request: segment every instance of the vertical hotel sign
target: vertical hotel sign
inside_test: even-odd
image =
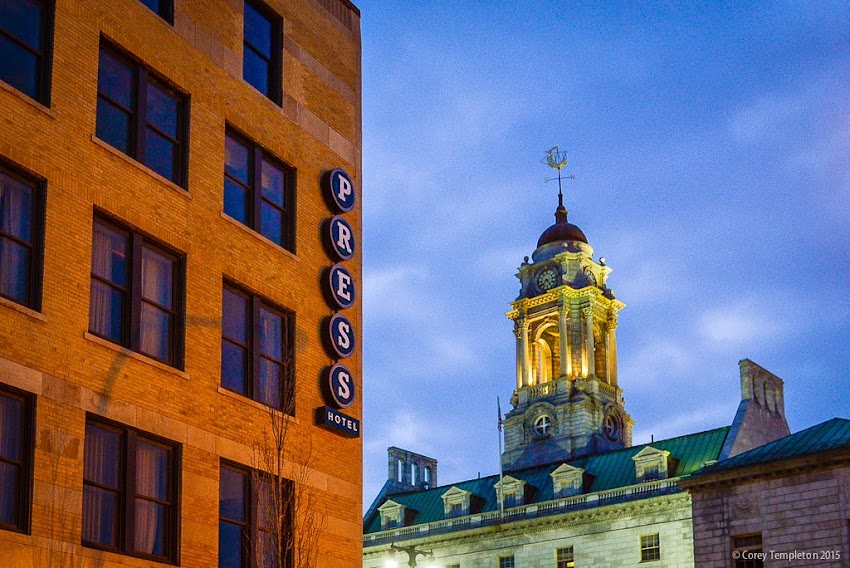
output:
[[[344,215],[354,209],[356,198],[354,185],[349,175],[338,167],[325,175],[323,189],[328,204],[337,214],[328,220],[325,237],[327,252],[335,262],[326,272],[324,280],[325,296],[330,306],[336,311],[324,324],[324,340],[330,355],[338,361],[326,370],[323,385],[325,405],[316,409],[316,420],[318,424],[342,435],[353,437],[360,437],[360,421],[339,411],[354,405],[357,389],[354,377],[350,370],[340,361],[351,357],[355,351],[356,341],[353,325],[342,311],[354,307],[356,300],[356,291],[353,277],[343,263],[353,258],[356,246],[354,231]]]

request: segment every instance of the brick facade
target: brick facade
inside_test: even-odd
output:
[[[313,412],[324,403],[320,388],[323,369],[334,362],[322,345],[322,320],[333,313],[321,293],[324,270],[332,264],[322,245],[322,223],[333,215],[322,196],[321,179],[326,171],[341,166],[361,188],[361,77],[359,11],[344,0],[264,0],[283,19],[283,103],[280,107],[242,80],[242,0],[175,0],[173,26],[135,0],[55,1],[50,99],[43,106],[0,80],[0,160],[43,181],[46,193],[42,305],[37,311],[0,299],[0,383],[35,394],[33,493],[28,530],[22,533],[0,530],[0,564],[7,566],[150,566],[152,561],[81,546],[85,416],[99,416],[177,443],[180,451],[179,565],[217,567],[220,459],[255,466],[254,446],[270,425],[265,406],[221,388],[222,288],[225,278],[295,314],[296,416],[291,422],[293,447],[312,447],[309,479],[328,515],[319,543],[319,567],[356,566],[361,560],[362,462],[360,439],[345,438],[314,425]],[[101,212],[185,255],[185,364],[175,369],[88,333],[94,211]],[[99,48],[101,37],[110,41],[189,97],[188,176],[184,189],[95,137]],[[295,248],[291,253],[223,214],[223,171],[226,125],[239,131],[297,172]],[[359,289],[362,265],[359,251],[346,265]],[[359,349],[346,363],[360,385],[362,360]],[[345,215],[360,240],[361,214],[358,207]],[[361,311],[357,305],[346,312],[360,339]],[[305,452],[290,450],[287,468],[305,460]],[[360,394],[347,414],[361,418]]]

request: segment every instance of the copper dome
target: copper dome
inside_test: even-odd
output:
[[[537,248],[552,243],[566,241],[579,241],[587,244],[588,242],[586,237],[580,228],[567,222],[567,211],[560,203],[555,213],[556,223],[545,230],[541,235],[537,244]]]

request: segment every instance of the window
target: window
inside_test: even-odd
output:
[[[37,0],[6,0],[0,4],[0,79],[32,98],[44,104],[48,104],[49,92],[49,52],[52,11],[50,2]]]
[[[273,306],[256,296],[249,294],[229,285],[225,285],[223,292],[222,335],[222,387],[272,407],[280,409],[294,416],[294,393],[290,383],[293,376],[294,359],[292,354],[294,319],[292,314]]]
[[[143,4],[166,21],[173,24],[173,0],[141,0],[142,5]]]
[[[36,310],[40,310],[41,270],[41,246],[43,218],[42,206],[43,188],[38,182],[0,165],[0,296]]]
[[[653,481],[661,479],[660,466],[656,464],[645,467],[643,476],[642,477],[642,481]]]
[[[450,517],[453,518],[457,517],[464,516],[465,512],[465,506],[461,503],[455,503],[451,505],[450,512]]]
[[[460,568],[460,564],[458,563],[454,564],[447,565],[447,568]]]
[[[93,230],[90,314],[90,330],[93,334],[178,368],[182,363],[182,330],[183,324],[182,303],[183,263],[182,257],[144,236],[105,219],[95,218]]]
[[[100,53],[98,75],[98,89],[96,134],[100,139],[140,162],[165,178],[181,186],[185,186],[186,170],[186,138],[188,107],[186,97],[167,85],[164,80],[107,44],[102,43]]]
[[[733,536],[733,555],[735,568],[762,568],[764,565],[763,559],[754,555],[763,552],[762,543],[762,536],[760,532],[756,534]]]
[[[556,568],[575,568],[573,546],[568,547],[558,548],[556,551]]]
[[[640,535],[640,544],[641,562],[660,560],[660,546],[659,533],[648,535]]]
[[[6,387],[0,387],[0,529],[27,532],[29,528],[32,472],[31,468],[33,447],[32,441],[34,396]]]
[[[499,568],[515,568],[514,556],[512,555],[510,556],[499,557]]]
[[[85,546],[175,562],[178,547],[177,512],[177,474],[179,470],[177,445],[135,430],[117,426],[89,418],[86,423],[86,432],[84,452],[84,476],[82,540]]]
[[[277,485],[272,477],[228,463],[222,463],[220,473],[219,568],[240,568],[247,567],[270,568],[279,566],[277,539],[281,536],[280,552],[291,555],[292,543],[286,539],[291,522],[293,497],[291,481],[281,479]]]
[[[250,227],[278,245],[294,252],[294,171],[278,161],[258,146],[232,132],[226,134],[224,189],[224,210],[227,215]]]
[[[258,90],[280,106],[282,100],[281,76],[282,72],[282,23],[280,17],[264,5],[253,1],[246,1],[244,5],[243,66],[243,78]]]

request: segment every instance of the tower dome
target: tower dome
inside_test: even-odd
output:
[[[569,241],[579,241],[588,244],[587,238],[579,227],[567,221],[567,212],[559,195],[559,204],[556,210],[555,215],[556,222],[545,230],[541,235],[537,244],[538,249],[545,245],[558,242]]]

